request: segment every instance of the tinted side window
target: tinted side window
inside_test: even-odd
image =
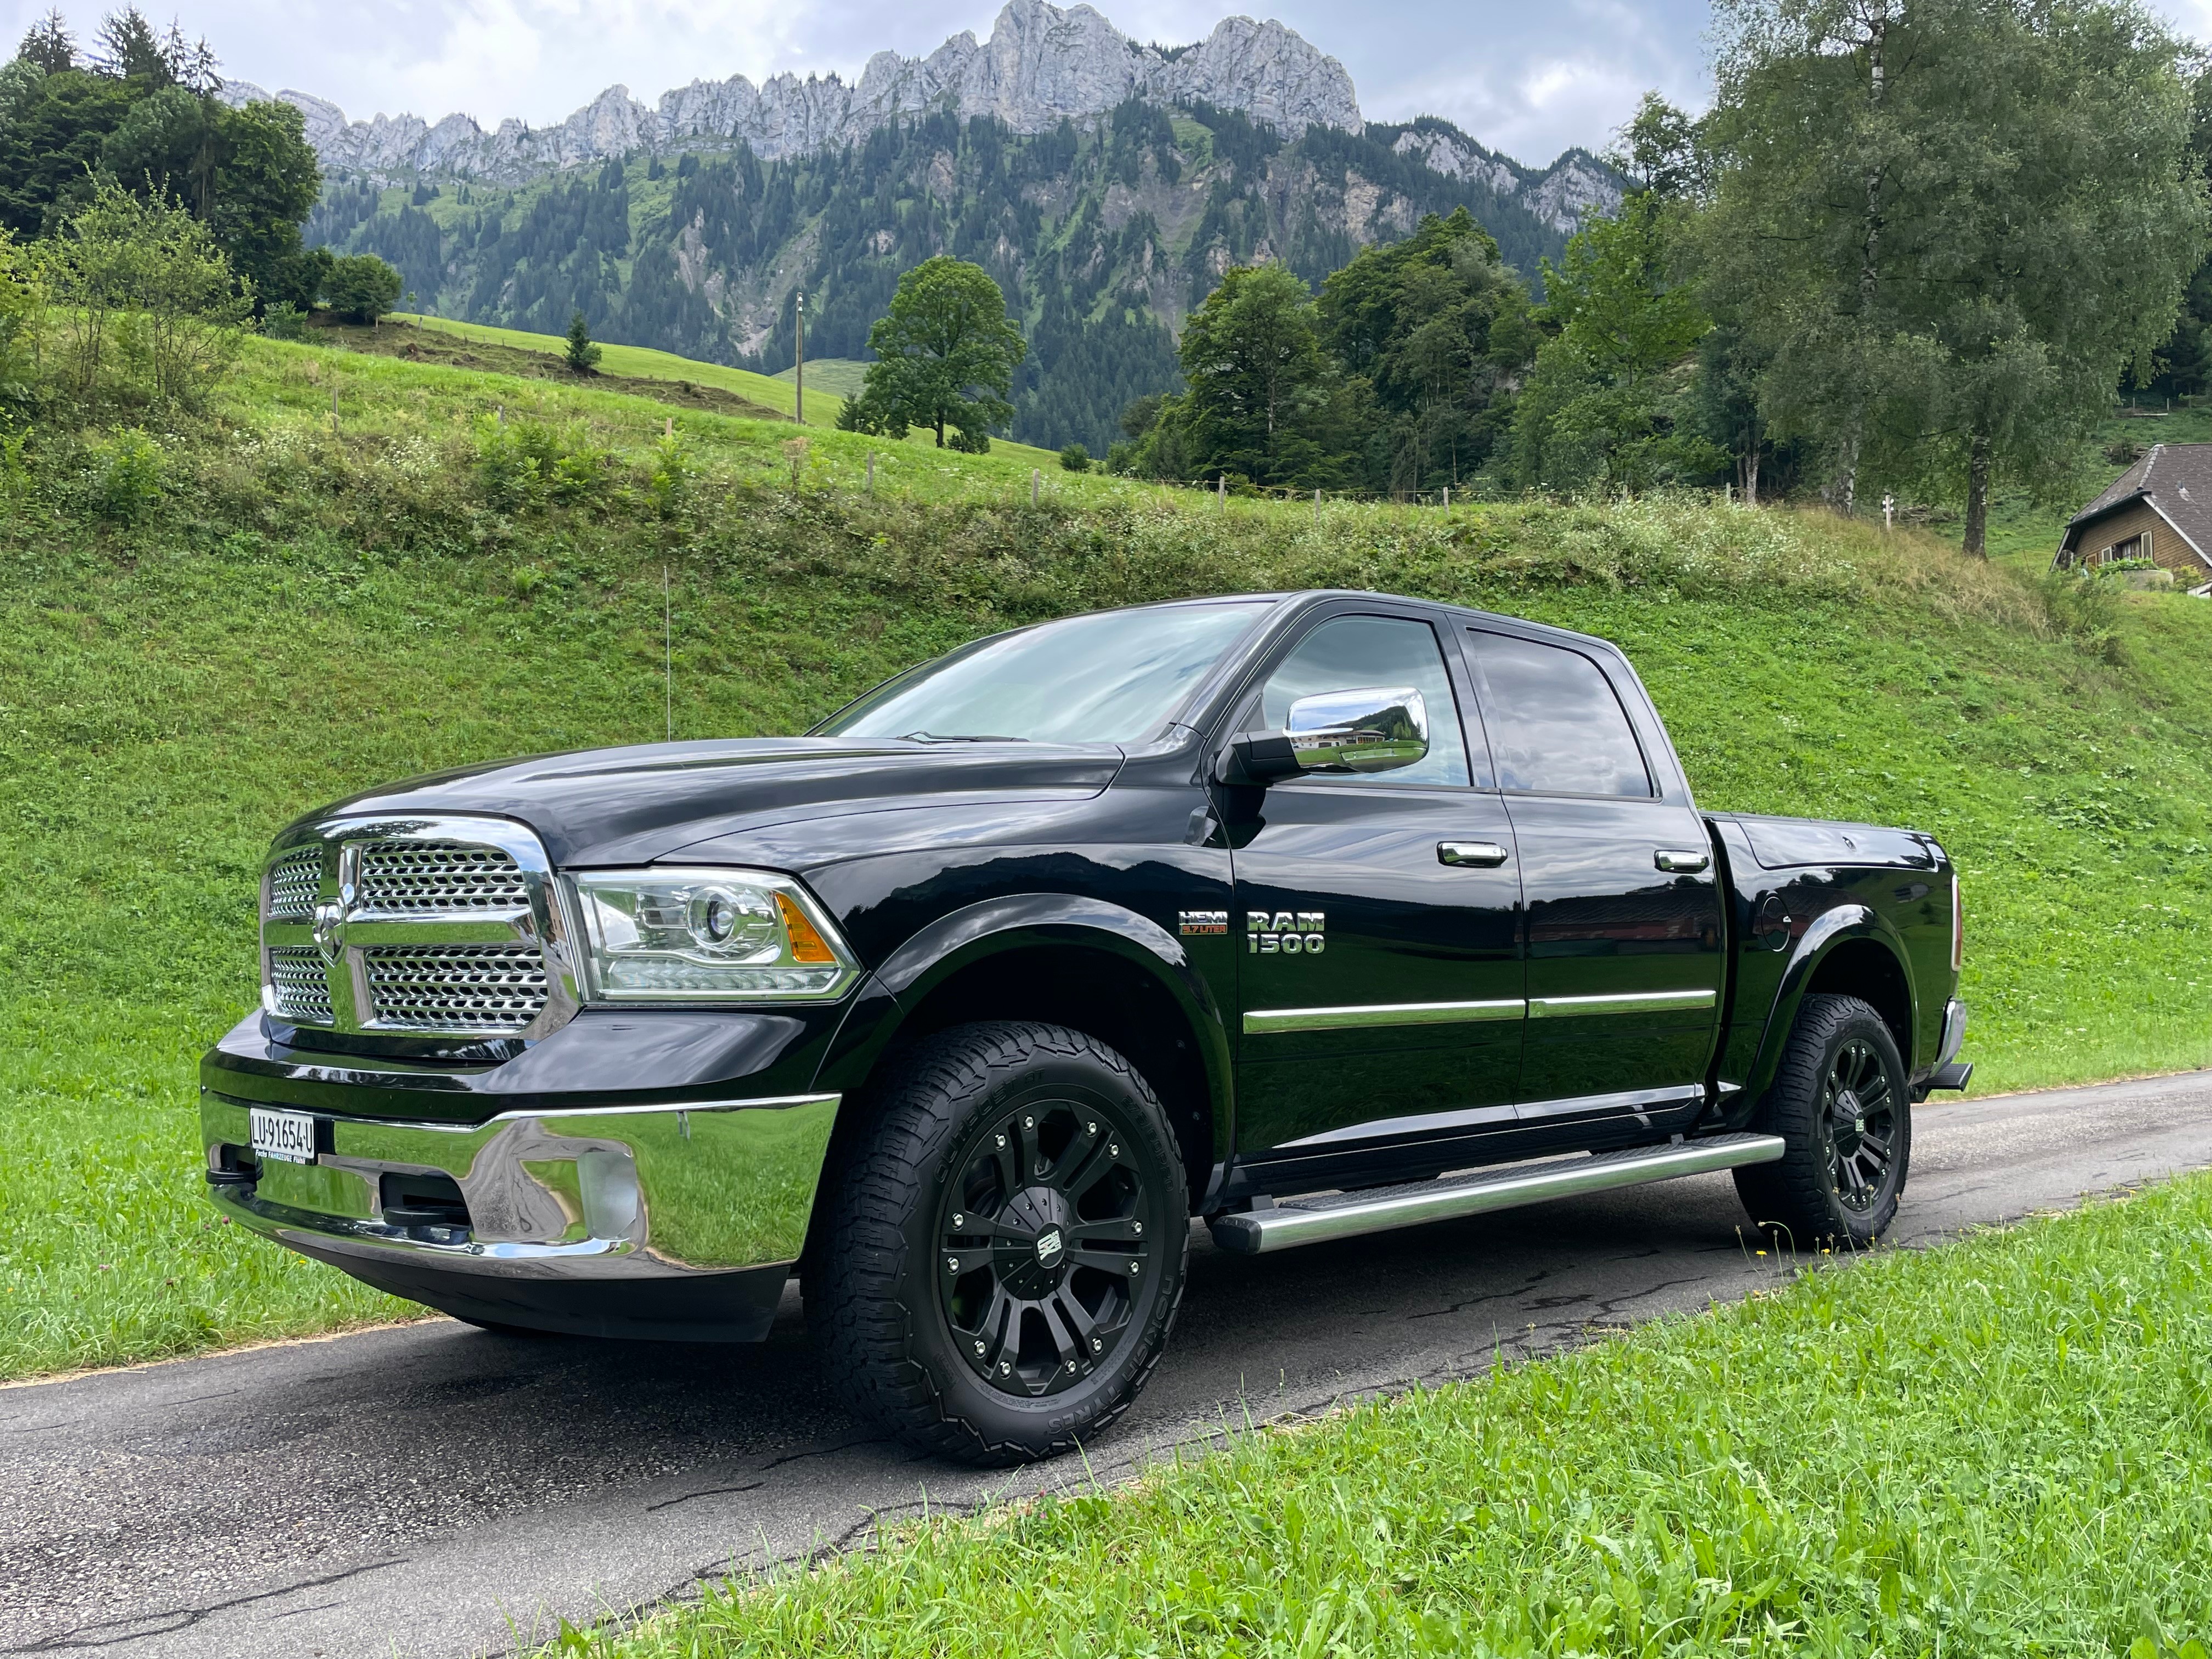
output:
[[[1606,677],[1593,660],[1571,649],[1471,629],[1468,635],[1483,703],[1483,714],[1501,789],[1536,793],[1649,798],[1654,792],[1646,766],[1627,715]]]
[[[1470,772],[1455,701],[1436,635],[1427,623],[1408,619],[1371,617],[1338,617],[1320,623],[1299,642],[1267,679],[1255,729],[1282,729],[1293,701],[1321,693],[1356,689],[1412,686],[1421,694],[1429,721],[1429,750],[1424,760],[1407,768],[1344,781],[1468,785]]]

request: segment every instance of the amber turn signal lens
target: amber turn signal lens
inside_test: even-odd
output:
[[[780,891],[773,896],[787,933],[791,959],[800,964],[829,964],[837,962],[836,954],[798,906]]]

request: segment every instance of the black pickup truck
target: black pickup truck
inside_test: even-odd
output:
[[[1160,1357],[1183,1289],[1193,1217],[1227,1250],[1256,1253],[1598,1189],[1729,1168],[1753,1218],[1797,1249],[1880,1233],[1906,1179],[1912,1102],[1964,1085],[1958,882],[1942,847],[1923,833],[1698,811],[1646,691],[1606,641],[1492,615],[1367,593],[1229,596],[1088,615],[982,640],[877,688],[799,738],[661,744],[477,766],[373,791],[299,820],[276,837],[261,884],[263,1000],[203,1061],[205,1180],[225,1214],[365,1281],[495,1330],[680,1339],[759,1339],[795,1273],[828,1377],[858,1412],[927,1449],[997,1462],[1065,1449],[1124,1409]]]

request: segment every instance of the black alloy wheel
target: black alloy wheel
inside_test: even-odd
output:
[[[1881,1058],[1867,1038],[1853,1036],[1836,1048],[1824,1087],[1822,1125],[1829,1185],[1844,1207],[1861,1215],[1870,1210],[1883,1190],[1896,1152],[1899,1101]]]
[[[839,1182],[827,1190],[804,1273],[806,1315],[828,1381],[856,1413],[921,1449],[984,1464],[1015,1463],[1073,1449],[1125,1411],[1158,1360],[1182,1295],[1188,1249],[1188,1197],[1179,1148],[1157,1096],[1122,1056],[1087,1034],[1043,1024],[996,1023],[956,1027],[919,1043],[838,1139]]]
[[[1135,1158],[1136,1136],[1111,1108],[1050,1088],[978,1123],[953,1161],[955,1175],[939,1197],[938,1233],[943,1255],[936,1304],[953,1343],[981,1381],[1001,1393],[1028,1399],[1063,1392],[1114,1361],[1146,1288],[1160,1279],[1166,1263],[1168,1228]]]
[[[1820,994],[1806,997],[1800,1006],[1779,1066],[1751,1128],[1782,1137],[1786,1147],[1780,1161],[1737,1169],[1736,1188],[1753,1219],[1785,1247],[1802,1252],[1869,1243],[1891,1224],[1909,1171],[1911,1120],[1905,1067],[1890,1029],[1871,1006],[1854,997]]]

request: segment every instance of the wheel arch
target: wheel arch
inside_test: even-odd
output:
[[[1818,994],[1855,996],[1872,1006],[1891,1031],[1910,1079],[1914,1073],[1914,985],[1907,953],[1875,911],[1862,903],[1837,906],[1814,918],[1797,941],[1784,973],[1743,1096],[1748,1114],[1771,1085],[1804,998]]]
[[[1175,936],[1146,916],[1107,902],[1065,895],[1028,895],[985,901],[950,914],[918,932],[878,967],[826,1056],[815,1087],[843,1093],[848,1102],[823,1171],[814,1212],[820,1215],[843,1161],[842,1143],[884,1078],[906,1048],[940,1030],[983,1018],[1033,1020],[1085,1031],[1122,1053],[1160,1096],[1182,1152],[1194,1207],[1226,1152],[1233,1124],[1233,1089],[1228,1026],[1209,987]]]

